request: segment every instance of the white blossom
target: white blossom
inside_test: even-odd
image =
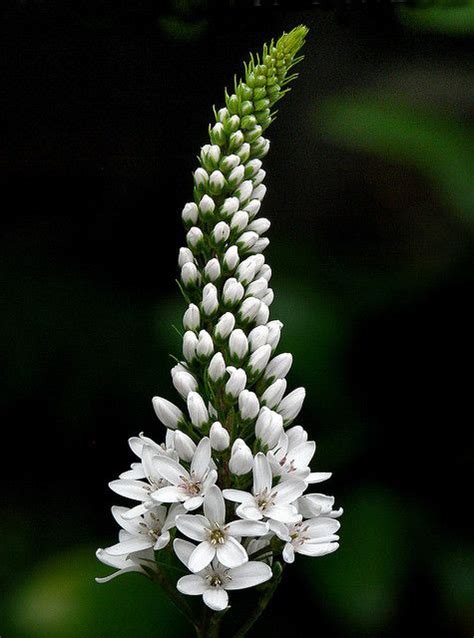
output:
[[[255,393],[248,390],[243,390],[239,395],[238,402],[240,415],[242,420],[245,421],[254,419],[257,415],[259,411],[260,407],[259,401],[257,396]]]
[[[235,324],[235,319],[234,315],[230,312],[226,312],[217,322],[214,333],[216,338],[222,340],[226,340],[234,328]]]
[[[198,428],[202,428],[209,420],[209,414],[206,406],[204,401],[201,396],[198,392],[190,392],[187,396],[187,406],[191,422]]]
[[[212,449],[220,452],[225,450],[229,447],[230,443],[230,435],[228,431],[224,428],[220,422],[216,421],[211,425],[210,432],[209,436]]]
[[[246,474],[252,469],[253,463],[253,456],[251,451],[247,444],[241,439],[237,438],[232,445],[231,456],[229,463],[229,468],[232,473],[238,476]]]
[[[199,329],[200,325],[200,312],[198,307],[194,304],[190,304],[185,312],[183,316],[183,327],[188,331],[195,331]]]
[[[237,398],[244,389],[246,385],[247,381],[247,376],[244,370],[240,368],[235,368],[232,366],[228,366],[227,369],[230,375],[228,380],[225,385],[225,392],[229,397],[233,398]]]
[[[278,405],[277,412],[282,415],[285,425],[287,425],[293,421],[299,413],[302,407],[306,393],[304,388],[300,387],[289,393]]]
[[[180,422],[184,421],[184,414],[178,407],[166,399],[159,397],[154,397],[152,401],[155,412],[160,421],[168,428],[172,429],[176,429]]]
[[[242,361],[246,356],[248,352],[249,346],[247,338],[243,330],[239,329],[234,329],[229,337],[229,349],[231,357],[237,362]]]

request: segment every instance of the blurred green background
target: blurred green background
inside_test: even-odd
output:
[[[95,560],[94,549],[115,542],[116,527],[108,511],[114,500],[106,485],[132,461],[126,438],[140,431],[158,439],[163,433],[151,409],[152,395],[172,396],[169,353],[179,352],[179,339],[170,324],[179,324],[183,305],[174,284],[177,248],[184,242],[178,212],[191,195],[191,173],[212,112],[249,51],[303,21],[311,28],[300,77],[269,134],[273,145],[266,165],[268,192],[262,212],[273,221],[269,254],[276,296],[271,315],[286,323],[281,348],[295,354],[290,384],[308,388],[301,421],[318,441],[317,469],[335,472],[324,488],[344,507],[341,548],[336,554],[316,560],[301,558],[287,574],[270,610],[251,635],[271,636],[275,631],[333,637],[472,636],[474,557],[468,513],[471,454],[471,376],[468,354],[472,331],[473,227],[472,35],[473,5],[355,5],[307,10],[262,7],[206,9],[201,2],[7,2],[0,11],[3,136],[0,157],[4,217],[0,249],[2,361],[3,497],[0,503],[0,634],[3,638],[170,637],[192,635],[157,587],[135,573],[99,587],[92,578],[110,571]]]

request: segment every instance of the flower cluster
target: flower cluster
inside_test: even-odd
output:
[[[266,236],[271,222],[258,214],[266,191],[262,161],[270,147],[263,133],[274,117],[271,109],[285,92],[307,31],[300,26],[263,49],[263,53],[246,66],[245,81],[235,82],[235,93],[226,95],[226,106],[215,112],[216,121],[209,129],[210,143],[201,148],[199,168],[194,172],[194,201],[185,205],[182,216],[187,232],[187,246],[179,250],[180,286],[188,305],[183,317],[183,359],[171,369],[172,382],[183,403],[182,408],[162,397],[152,398],[157,417],[168,430],[163,445],[141,434],[128,442],[138,461],[109,485],[115,493],[134,502],[130,508],[115,506],[111,512],[121,528],[118,543],[97,552],[99,560],[119,570],[101,582],[128,571],[138,571],[151,575],[159,569],[159,552],[173,552],[188,572],[175,585],[181,594],[202,596],[205,604],[216,612],[228,607],[228,591],[255,586],[270,580],[276,561],[294,562],[296,553],[319,557],[337,549],[340,510],[333,509],[334,498],[306,490],[330,477],[328,472],[311,472],[310,465],[317,448],[301,425],[293,425],[303,405],[305,390],[300,387],[288,393],[286,377],[292,365],[291,353],[276,354],[283,323],[269,318],[274,294],[269,285],[272,273],[263,253],[270,242]]]

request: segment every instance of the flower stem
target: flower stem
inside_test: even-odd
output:
[[[152,578],[162,586],[168,596],[176,607],[196,629],[198,632],[198,626],[191,608],[183,597],[179,594],[174,585],[170,582],[165,574],[157,566],[153,571]]]
[[[281,563],[277,562],[273,565],[274,576],[261,596],[258,598],[257,603],[253,611],[249,615],[246,621],[238,631],[234,634],[232,638],[244,638],[248,632],[265,610],[271,599],[282,578],[283,570]]]
[[[220,631],[220,622],[223,615],[211,611],[207,606],[203,612],[203,619],[201,625],[196,626],[197,638],[218,638]]]

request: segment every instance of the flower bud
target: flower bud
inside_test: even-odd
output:
[[[238,197],[239,201],[242,205],[248,203],[253,193],[253,185],[250,179],[242,182],[235,192],[235,196]],[[261,188],[262,184],[260,186],[256,188]]]
[[[253,297],[247,297],[242,303],[240,309],[238,313],[239,318],[242,323],[249,323],[253,321],[257,315],[257,314],[260,309],[261,301]]]
[[[267,218],[261,217],[256,219],[249,224],[248,229],[255,232],[261,236],[267,232],[271,226],[271,222]]]
[[[232,272],[238,264],[240,259],[237,246],[230,246],[226,251],[224,255],[223,262],[224,267],[228,272]]]
[[[203,233],[199,227],[193,226],[188,232],[186,236],[186,240],[189,248],[197,250],[202,246],[204,239]]]
[[[230,234],[230,229],[227,223],[221,221],[217,223],[212,232],[212,238],[215,244],[218,245],[224,243],[228,238]]]
[[[229,468],[232,473],[239,476],[246,474],[251,471],[253,464],[253,456],[251,451],[247,444],[242,439],[238,438],[235,441],[232,447],[231,456],[229,463]]]
[[[211,174],[209,180],[209,189],[211,193],[215,195],[219,195],[223,190],[225,186],[225,180],[224,176],[220,170],[214,170]]]
[[[250,420],[254,419],[257,415],[259,411],[260,407],[259,401],[255,393],[247,390],[243,390],[239,396],[238,402],[240,414],[243,421]]]
[[[269,306],[273,303],[274,299],[274,294],[273,289],[269,288],[266,293],[260,300],[268,306]]]
[[[196,392],[189,392],[187,399],[187,406],[191,422],[195,427],[202,428],[209,420],[209,416],[208,411],[204,402],[200,394]]]
[[[196,354],[199,359],[204,360],[208,359],[213,353],[214,349],[214,345],[211,337],[207,331],[201,330],[199,333],[198,342],[196,346]]]
[[[221,268],[218,259],[214,258],[208,261],[204,269],[204,273],[205,277],[208,281],[214,282],[220,278],[221,272]]]
[[[179,371],[172,375],[172,381],[174,386],[180,395],[185,399],[189,393],[198,389],[198,384],[194,376],[190,373],[186,371]]]
[[[250,155],[251,149],[250,145],[246,142],[244,142],[236,152],[236,153],[239,157],[241,161],[241,163],[246,163]]]
[[[283,399],[278,406],[277,411],[282,417],[285,424],[286,425],[290,424],[296,417],[299,413],[302,407],[305,396],[305,389],[301,387],[294,390]]]
[[[255,352],[259,347],[265,345],[267,342],[268,334],[268,330],[267,326],[258,326],[252,329],[248,335],[248,339],[251,352]]]
[[[189,263],[194,263],[194,257],[192,251],[188,248],[183,247],[179,249],[178,264],[180,268],[186,263],[191,262]]]
[[[229,136],[229,141],[228,145],[229,151],[233,152],[235,151],[238,155],[238,149],[241,147],[245,140],[242,131],[238,130],[234,132]]]
[[[173,433],[175,434],[174,441],[174,447],[180,459],[186,462],[191,462],[193,458],[196,449],[196,445],[189,436],[180,430],[177,430]]]
[[[240,119],[238,115],[234,114],[227,121],[225,125],[225,129],[228,134],[232,133],[238,130],[240,123]]]
[[[268,288],[268,282],[263,278],[258,278],[251,282],[248,286],[246,290],[246,296],[252,296],[261,299],[266,295]]]
[[[281,378],[285,377],[290,369],[292,364],[292,355],[289,353],[281,353],[272,359],[269,363],[265,371],[264,378],[270,381]]]
[[[252,247],[256,242],[259,238],[256,232],[250,231],[246,231],[240,236],[236,242],[237,245],[240,251],[247,251],[252,248]]]
[[[224,122],[229,116],[229,112],[227,108],[226,107],[222,107],[218,112],[218,119],[220,122]]]
[[[228,337],[234,328],[235,324],[235,318],[233,314],[227,311],[225,314],[221,316],[216,325],[214,332],[216,339],[223,341]]]
[[[234,278],[229,278],[225,283],[223,287],[223,298],[224,304],[231,307],[235,305],[240,302],[243,297],[244,293],[244,289],[241,283],[240,283]]]
[[[240,203],[237,197],[229,197],[225,199],[225,200],[221,207],[220,206],[219,212],[222,217],[226,219],[232,216],[239,208]]]
[[[260,303],[260,307],[257,314],[255,318],[255,322],[257,326],[266,325],[268,321],[270,313],[269,308],[262,300]]]
[[[230,335],[229,340],[229,349],[231,357],[233,362],[238,363],[246,357],[249,347],[247,338],[243,330],[239,329],[234,329]]]
[[[186,262],[181,269],[181,280],[184,286],[187,288],[195,286],[199,284],[201,276],[195,264],[191,262]]]
[[[273,351],[275,350],[280,340],[281,334],[281,330],[283,326],[282,322],[278,320],[275,320],[268,322],[267,327],[269,331],[267,342],[271,346]]]
[[[250,257],[241,262],[235,273],[238,280],[242,285],[246,286],[254,279],[257,265],[253,257]]]
[[[255,434],[257,439],[259,440],[270,449],[274,448],[277,444],[280,437],[283,432],[283,419],[280,415],[266,407],[262,407],[255,425]]]
[[[198,167],[194,173],[194,181],[196,188],[205,188],[208,182],[209,178],[208,174],[204,168]]]
[[[216,421],[211,426],[209,435],[210,439],[211,447],[218,452],[223,451],[229,447],[230,441],[230,436],[228,431],[222,426],[220,422]]]
[[[160,421],[168,428],[175,430],[179,424],[185,421],[184,415],[180,409],[168,400],[160,397],[153,397],[152,401],[155,412]]]
[[[247,366],[251,377],[255,377],[260,375],[265,369],[269,361],[272,352],[271,348],[267,343],[257,348],[251,355],[248,362]]]
[[[260,400],[262,404],[269,408],[273,410],[277,406],[278,406],[283,396],[286,391],[287,385],[286,379],[278,379],[269,386],[261,396]]]
[[[209,283],[204,286],[203,290],[203,294],[201,306],[203,312],[207,317],[211,316],[218,311],[219,305],[216,286],[212,283]]]
[[[192,331],[198,330],[200,326],[200,312],[198,307],[194,304],[190,304],[184,314],[183,319],[183,326],[185,330]]]
[[[193,202],[185,204],[185,205],[182,211],[182,219],[186,227],[189,227],[197,223],[198,218],[198,206]]]
[[[235,154],[230,154],[222,159],[220,164],[220,168],[225,174],[231,171],[239,165],[241,160],[239,156]]]
[[[254,156],[258,158],[262,158],[268,153],[270,146],[270,141],[260,136],[252,145],[252,152]]]
[[[250,252],[255,253],[261,253],[267,248],[271,241],[267,238],[263,237],[264,238],[260,238],[250,247]]]
[[[251,198],[254,199],[258,199],[256,200],[262,201],[265,196],[267,189],[267,188],[264,184],[260,184],[254,188],[251,194]]]
[[[263,182],[266,176],[266,171],[262,169],[260,169],[255,176],[254,176],[252,180],[254,187],[254,188],[259,185]]]
[[[215,203],[213,199],[209,195],[205,194],[202,198],[199,204],[199,208],[201,216],[205,221],[210,218],[214,212],[215,208]]]
[[[256,199],[251,199],[249,203],[244,207],[244,209],[249,215],[249,219],[253,219],[255,216],[259,211],[261,207],[261,201]]]
[[[191,331],[186,331],[183,337],[183,354],[187,362],[190,363],[195,359],[196,355],[196,350],[198,343],[198,338],[195,333]]]
[[[247,163],[246,166],[246,178],[251,178],[255,176],[261,168],[262,164],[261,160],[257,159],[253,159]]]
[[[224,145],[226,141],[226,137],[224,127],[221,122],[217,122],[212,128],[210,132],[210,138],[213,144],[216,144],[220,146]]]
[[[249,218],[248,214],[244,211],[237,211],[233,216],[231,222],[231,230],[240,234],[247,226]]]
[[[266,264],[264,264],[258,273],[258,276],[264,278],[269,282],[271,278],[272,274],[272,271],[270,266]]]
[[[208,369],[208,374],[210,379],[213,383],[217,383],[223,380],[226,369],[226,365],[222,353],[217,352],[212,358],[209,364]]]
[[[225,394],[234,399],[238,397],[240,393],[244,390],[247,382],[247,375],[243,369],[231,369],[232,367],[227,368],[228,372],[231,368],[230,377],[225,386]]]
[[[247,142],[251,143],[261,136],[263,130],[261,126],[257,124],[256,126],[256,118],[253,118],[253,120],[249,120],[249,124],[247,125],[254,125],[252,129],[251,130],[247,130],[245,134],[245,138]]]
[[[245,169],[243,165],[239,165],[234,168],[230,172],[227,179],[229,186],[233,189],[243,182],[245,174]]]

